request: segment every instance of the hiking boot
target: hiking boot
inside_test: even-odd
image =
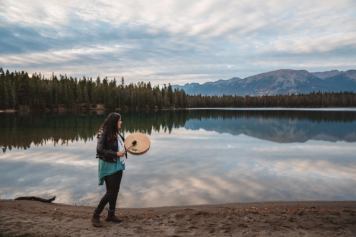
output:
[[[93,215],[92,219],[91,220],[92,225],[95,227],[101,227],[103,226],[101,222],[100,221],[100,216],[96,215]]]
[[[113,211],[109,210],[108,213],[107,218],[105,219],[107,222],[120,223],[122,222],[122,220],[115,216],[115,211]]]

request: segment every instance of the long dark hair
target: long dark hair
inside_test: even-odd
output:
[[[121,119],[121,115],[119,113],[113,112],[109,114],[108,115],[100,127],[99,130],[98,137],[100,134],[101,133],[105,135],[103,136],[106,136],[108,140],[112,140],[117,138],[117,134],[119,133],[117,126],[117,122]]]

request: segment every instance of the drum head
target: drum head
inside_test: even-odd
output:
[[[149,150],[150,146],[150,141],[148,137],[145,134],[141,133],[132,133],[126,138],[124,144],[127,151],[132,154],[137,155],[143,154]]]

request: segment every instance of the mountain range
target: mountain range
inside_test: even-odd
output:
[[[268,95],[304,94],[308,93],[321,91],[322,92],[356,92],[356,70],[341,71],[336,70],[321,72],[309,72],[305,70],[279,69],[281,70],[272,71],[244,78],[234,77],[227,80],[220,80],[212,82],[208,82],[203,84],[195,83],[188,83],[182,86],[178,85],[173,85],[172,88],[183,89],[187,94],[194,95],[200,94],[203,95],[237,95],[242,96],[249,95],[253,96]]]

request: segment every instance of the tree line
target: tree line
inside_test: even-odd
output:
[[[173,90],[170,84],[162,87],[156,86],[152,87],[150,82],[147,83],[141,82],[135,84],[131,83],[126,85],[123,77],[119,84],[116,79],[109,81],[107,77],[102,79],[98,76],[95,80],[84,77],[80,79],[69,77],[66,75],[53,75],[49,78],[45,78],[43,75],[35,73],[30,76],[27,72],[22,71],[8,72],[0,68],[0,109],[6,109],[10,108],[17,109],[21,106],[27,106],[33,110],[53,109],[59,106],[70,109],[81,107],[86,107],[101,104],[110,109],[114,109],[119,108],[125,110],[146,110],[167,108],[174,107],[187,107],[187,97],[183,90]]]
[[[320,107],[356,107],[356,93],[350,92],[323,92],[319,91],[306,94],[275,95],[251,96],[234,96],[230,95],[218,96],[206,96],[198,95],[192,96],[188,95],[187,98],[190,107],[229,107],[241,108],[248,107],[287,107],[294,108],[309,107],[313,108]]]
[[[0,109],[19,109],[22,107],[26,107],[32,110],[54,110],[60,108],[73,109],[92,108],[100,104],[108,109],[115,110],[151,110],[175,108],[210,107],[347,107],[356,106],[356,93],[344,92],[333,93],[315,92],[308,94],[261,96],[217,96],[187,95],[183,90],[173,89],[170,84],[161,87],[157,86],[152,86],[150,82],[147,83],[143,82],[126,84],[123,77],[118,82],[116,79],[110,80],[105,76],[102,80],[99,76],[96,79],[84,77],[80,79],[65,75],[53,75],[49,78],[45,78],[41,73],[35,73],[30,76],[27,72],[22,71],[6,72],[0,67]]]

